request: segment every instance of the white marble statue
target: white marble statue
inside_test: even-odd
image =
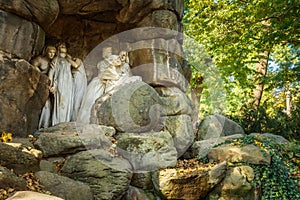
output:
[[[113,92],[118,90],[122,86],[131,82],[138,81],[142,81],[141,76],[132,76],[129,64],[129,60],[128,55],[126,51],[121,51],[119,55],[112,55],[112,47],[107,47],[103,49],[103,55],[102,55],[104,59],[100,61],[97,65],[98,72],[98,76],[93,79],[89,84],[86,92],[84,96],[77,120],[77,122],[84,123],[90,123],[91,109],[95,102],[98,98],[103,97],[110,96]]]
[[[72,66],[71,63],[76,63],[70,59],[67,55],[67,48],[65,43],[60,43],[57,48],[58,53],[56,57],[52,60],[50,69],[49,73],[49,77],[51,81],[51,86],[50,90],[54,95],[53,109],[52,116],[52,125],[55,125],[61,122],[67,122],[71,121],[72,113],[73,109],[73,105],[74,97],[73,99],[74,91],[74,87],[73,78],[71,70]],[[73,66],[76,67],[76,65]]]
[[[56,48],[53,46],[47,46],[44,51],[43,55],[39,56],[31,61],[31,64],[39,71],[44,74],[48,76],[48,72],[50,68],[50,65],[51,61],[54,57],[56,52]],[[46,128],[50,126],[51,124],[51,115],[52,105],[51,101],[50,96],[49,96],[42,110],[39,120],[38,128]]]
[[[96,100],[100,97],[111,88],[113,88],[113,81],[117,81],[119,80],[119,76],[115,70],[116,65],[121,65],[121,62],[119,56],[113,55],[112,54],[112,48],[110,47],[105,47],[107,48],[103,48],[103,52],[102,54],[103,60],[100,61],[97,65],[98,72],[98,76],[92,79],[88,86],[81,105],[80,110],[77,117],[77,122],[84,123],[89,123],[90,121],[90,116],[92,107]]]
[[[74,60],[77,66],[72,68],[73,80],[74,85],[73,90],[73,109],[71,119],[71,121],[76,121],[77,117],[83,98],[84,95],[86,91],[87,85],[87,79],[85,69],[82,60],[81,60],[78,58],[74,58],[71,60]]]

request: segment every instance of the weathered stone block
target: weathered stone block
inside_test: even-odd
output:
[[[24,60],[17,60],[11,61],[0,62],[0,117],[0,131],[12,132],[14,138],[15,136],[26,137],[29,133],[33,133],[38,128],[39,116],[49,94],[49,80],[47,76],[43,75],[33,68],[29,63]]]
[[[222,136],[224,137],[215,138],[211,138],[206,140],[196,141],[193,144],[184,154],[183,157],[187,159],[196,158],[200,159],[206,157],[209,152],[213,147],[222,143],[226,141],[226,140],[230,140],[242,137],[244,136],[241,134],[234,134],[236,135]]]
[[[176,15],[172,12],[167,10],[156,10],[154,11],[143,19],[143,20],[138,23],[137,27],[157,27],[164,28],[172,30],[178,31],[179,29],[178,23]]]
[[[141,200],[157,200],[157,196],[156,198],[153,193],[151,191],[147,191],[142,189],[131,186],[130,186],[126,193],[122,199],[123,200],[134,200],[132,199]]]
[[[20,190],[26,190],[26,182],[24,178],[19,177],[11,171],[8,169],[4,167],[0,166],[0,189],[15,188],[13,189]]]
[[[121,133],[117,139],[118,143],[117,144],[119,154],[130,162],[135,172],[146,172],[155,170],[175,165],[177,161],[177,152],[174,146],[173,142],[172,137],[169,133],[165,131],[166,132],[151,132],[139,134],[129,133]]]
[[[152,87],[145,83],[141,81],[136,81],[125,85],[118,89],[111,95],[100,97],[95,103],[92,109],[91,116],[91,123],[98,124],[115,127],[118,130],[122,132],[146,132],[150,130],[154,129],[158,126],[160,122],[161,108],[161,101],[158,94]]]
[[[162,104],[164,109],[164,113],[163,114],[167,116],[182,115],[188,115],[192,118],[194,116],[194,112],[192,103],[190,99],[188,98],[186,94],[179,89],[175,87],[155,87],[156,91],[160,94],[162,100]]]
[[[180,168],[173,168],[163,169],[152,173],[152,178],[156,192],[158,192],[163,199],[182,199],[191,200],[200,199],[204,199],[210,190],[215,186],[224,178],[226,170],[226,161],[217,165],[210,169],[200,169],[196,166],[192,168],[191,167],[186,169]]]
[[[257,192],[251,183],[254,178],[254,170],[249,166],[238,166],[240,167],[235,167],[226,172],[226,176],[220,185],[217,186],[208,196],[209,199],[213,199],[232,200],[255,200],[260,199],[255,195],[259,194]]]
[[[115,129],[111,127],[102,126],[93,124],[81,125],[74,122],[68,122],[64,123],[61,123],[55,126],[48,128],[39,130],[36,134],[39,134],[38,140],[34,144],[43,152],[43,156],[46,157],[54,156],[71,154],[88,149],[95,148],[103,148],[110,147],[112,143],[111,142],[110,136],[115,133]]]
[[[167,130],[172,136],[174,143],[174,145],[178,153],[178,157],[180,157],[190,146],[194,140],[194,134],[191,117],[187,115],[178,115],[176,116],[168,116],[163,118],[164,120],[165,130]]]
[[[240,125],[222,115],[214,114],[216,115],[211,115],[204,118],[201,122],[198,128],[197,135],[197,140],[200,140],[214,138],[218,138],[222,136],[225,136],[237,134],[243,134],[244,136],[244,131]]]
[[[59,5],[57,0],[29,0],[15,1],[11,1],[1,0],[0,2],[0,6],[2,10],[13,13],[26,19],[29,21],[33,21],[35,22],[45,29],[46,29],[51,26],[52,23],[54,22],[58,15],[59,11]]]
[[[271,161],[271,157],[270,154],[265,151],[264,154],[260,148],[252,144],[247,145],[239,147],[240,146],[233,146],[226,144],[225,145],[219,146],[211,149],[208,154],[208,158],[213,161],[220,162],[224,161],[233,162],[246,162],[254,164],[260,164],[269,165]]]
[[[18,191],[11,197],[6,200],[21,200],[19,199],[26,200],[64,200],[61,198],[50,195],[48,195],[36,192],[28,191]]]
[[[27,172],[34,172],[39,170],[39,160],[33,155],[29,153],[31,152],[23,152],[23,148],[15,147],[11,145],[4,143],[0,143],[0,165],[5,167],[9,169],[13,169],[15,173],[22,174],[26,173]]]
[[[35,175],[38,179],[40,184],[44,186],[44,189],[51,192],[51,194],[64,199],[77,200],[87,199],[88,200],[93,199],[93,194],[92,194],[89,186],[79,181],[76,181],[70,178],[58,175],[58,174],[51,173],[46,171],[40,171],[35,173]]]
[[[121,199],[126,192],[129,186],[132,175],[130,172],[131,171],[131,167],[127,160],[120,157],[116,157],[112,155],[107,154],[108,152],[104,150],[100,150],[96,150],[86,151],[80,152],[76,154],[69,157],[66,161],[62,169],[62,175],[72,178],[72,179],[80,181],[90,186],[91,190],[94,195],[94,200],[117,200]]]
[[[25,20],[13,14],[0,10],[0,29],[2,32],[0,36],[0,49],[7,52],[11,53],[21,58],[28,60],[37,55],[41,52],[44,45],[45,38],[45,34],[41,27],[39,27],[36,23]]]

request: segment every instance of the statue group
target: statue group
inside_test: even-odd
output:
[[[141,78],[132,76],[129,64],[128,55],[126,51],[122,51],[117,55],[112,55],[112,47],[104,47],[102,55],[103,59],[97,64],[98,74],[87,86],[87,79],[84,66],[82,60],[78,58],[73,58],[67,51],[67,47],[65,43],[60,43],[55,46],[47,46],[43,54],[31,61],[32,65],[39,71],[49,77],[50,81],[49,89],[50,93],[49,97],[44,106],[41,113],[38,128],[45,128],[64,122],[76,121],[82,123],[89,123],[91,111],[93,105],[97,99],[113,90],[116,87],[132,81],[141,80]]]

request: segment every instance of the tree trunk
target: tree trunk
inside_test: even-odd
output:
[[[289,86],[287,86],[286,97],[286,113],[289,117],[291,114],[291,96]]]
[[[264,88],[263,78],[267,75],[268,61],[269,53],[270,52],[266,51],[262,53],[261,52],[259,59],[259,63],[256,64],[256,74],[254,78],[255,80],[255,88],[253,92],[253,98],[251,102],[253,103],[255,109],[257,109],[260,104]]]

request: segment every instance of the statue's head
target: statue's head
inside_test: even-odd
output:
[[[129,63],[128,53],[125,51],[121,51],[119,54],[120,60],[123,62]]]
[[[105,59],[111,56],[112,54],[112,47],[104,47],[102,50],[102,57]]]
[[[56,48],[53,46],[47,46],[45,50],[45,57],[46,55],[49,59],[53,59],[56,53]]]
[[[112,55],[108,58],[107,59],[108,63],[111,65],[116,67],[121,66],[121,60],[119,56],[115,55]]]
[[[62,42],[61,42],[57,44],[58,55],[61,57],[66,57],[67,53],[67,48],[66,43]]]

